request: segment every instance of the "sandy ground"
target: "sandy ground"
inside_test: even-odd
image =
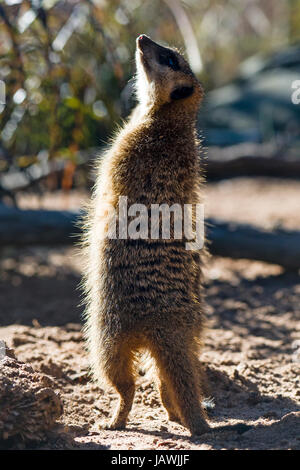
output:
[[[155,384],[141,369],[133,408],[126,431],[99,430],[98,423],[109,418],[117,402],[117,396],[113,391],[105,392],[92,383],[88,376],[88,364],[82,340],[80,296],[77,288],[80,278],[80,260],[75,255],[73,248],[45,248],[35,247],[21,250],[7,249],[2,251],[0,261],[0,339],[4,339],[15,351],[17,358],[29,364],[36,370],[49,376],[53,388],[62,398],[64,411],[58,425],[46,442],[26,445],[30,448],[140,449],[300,449],[300,278],[298,274],[285,272],[278,266],[245,260],[234,260],[212,257],[207,268],[206,282],[208,327],[201,359],[205,365],[208,380],[215,407],[209,414],[210,423],[214,427],[227,424],[244,423],[250,426],[242,435],[232,431],[217,432],[191,438],[182,426],[167,421],[166,413],[160,403]],[[208,185],[206,214],[251,223],[268,228],[280,225],[286,228],[300,228],[300,184],[288,181],[239,179]],[[85,195],[54,195],[38,204],[46,207],[58,207],[75,208]],[[37,206],[37,199],[27,196],[22,199],[23,208]],[[14,448],[25,448],[22,442],[6,443]]]

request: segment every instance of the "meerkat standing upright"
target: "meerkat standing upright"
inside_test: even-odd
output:
[[[128,205],[139,203],[149,208],[153,204],[183,205],[199,203],[201,179],[196,132],[196,114],[203,95],[201,86],[185,60],[177,51],[158,45],[145,35],[137,37],[136,61],[137,65],[137,94],[139,103],[126,124],[102,159],[99,167],[96,184],[89,211],[85,238],[87,267],[85,283],[87,303],[86,321],[86,334],[94,376],[100,381],[104,380],[115,387],[120,396],[119,406],[108,427],[112,429],[124,428],[133,401],[135,390],[135,364],[136,354],[140,349],[148,350],[156,362],[160,384],[161,398],[171,420],[177,421],[189,429],[192,434],[202,434],[209,429],[201,402],[202,397],[198,355],[203,325],[203,304],[201,287],[203,256],[201,251],[186,250],[184,237],[175,240],[173,231],[170,239],[132,239],[124,237],[111,238],[100,236],[107,225],[107,219],[99,209],[104,200],[118,210],[120,197],[127,197]]]

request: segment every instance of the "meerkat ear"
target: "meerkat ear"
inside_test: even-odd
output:
[[[190,96],[193,94],[194,88],[191,86],[183,86],[178,88],[177,88],[172,91],[170,96],[172,100],[177,100],[189,97]]]

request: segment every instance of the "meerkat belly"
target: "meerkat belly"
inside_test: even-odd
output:
[[[169,314],[170,310],[179,312],[189,306],[196,306],[197,301],[193,287],[196,276],[194,259],[185,248],[181,240],[156,241],[146,240],[109,240],[105,247],[105,263],[104,270],[106,298],[113,309],[117,309],[119,313],[124,312],[125,318],[130,312],[133,317],[142,317]]]

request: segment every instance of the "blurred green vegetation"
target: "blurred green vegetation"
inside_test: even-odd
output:
[[[6,103],[0,106],[0,171],[7,171],[13,168],[25,168],[34,163],[55,158],[65,158],[77,164],[78,151],[102,145],[117,124],[127,114],[133,102],[131,81],[134,71],[135,38],[141,33],[146,33],[155,40],[171,44],[187,51],[189,60],[207,89],[212,89],[233,78],[241,61],[258,52],[263,53],[279,49],[300,39],[300,0],[202,0],[144,0],[2,0],[0,4],[0,78],[6,85]]]

